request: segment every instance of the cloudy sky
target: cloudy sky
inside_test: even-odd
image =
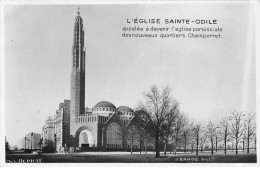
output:
[[[253,33],[253,21],[254,7],[247,4],[221,3],[179,4],[168,5],[80,5],[80,13],[84,22],[86,55],[86,107],[92,107],[100,101],[105,100],[112,102],[116,107],[123,105],[134,107],[142,97],[142,93],[153,84],[164,85],[169,84],[172,89],[172,96],[179,101],[181,110],[187,114],[192,119],[196,121],[219,120],[224,116],[230,115],[234,109],[247,112],[255,112],[255,59]],[[77,14],[77,5],[24,5],[16,6],[12,5],[4,7],[5,49],[5,103],[6,131],[7,139],[13,145],[27,133],[32,131],[40,133],[42,125],[49,115],[53,115],[58,108],[58,104],[65,99],[70,99],[70,76],[72,64],[72,51],[74,19]],[[214,26],[223,28],[222,39],[180,39],[172,38],[168,39],[128,38],[122,37],[122,26],[139,26],[135,24],[127,24],[126,19],[143,18],[177,19],[181,18],[198,19],[218,19],[218,24]],[[188,26],[186,25],[172,25],[176,26]]]

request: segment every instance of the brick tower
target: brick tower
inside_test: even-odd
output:
[[[84,38],[83,21],[80,16],[80,12],[78,10],[78,14],[75,18],[74,33],[73,47],[72,54],[73,54],[72,61],[71,83],[71,90],[70,121],[70,135],[74,137],[75,130],[73,125],[77,124],[76,123],[76,116],[85,113],[85,59]],[[71,141],[71,145],[73,145],[74,141]]]

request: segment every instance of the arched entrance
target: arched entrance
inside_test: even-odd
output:
[[[91,145],[90,146],[90,141],[94,140],[90,138],[92,138],[91,132],[90,134],[90,131],[86,130],[83,130],[79,135],[79,147],[90,147]]]
[[[91,147],[95,147],[95,141],[93,137],[93,133],[88,127],[84,126],[82,127],[81,127],[76,131],[75,138],[75,144],[79,147],[86,147],[84,148]]]

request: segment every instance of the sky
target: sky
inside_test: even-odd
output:
[[[168,84],[172,90],[172,96],[179,101],[181,111],[188,115],[193,121],[217,121],[225,116],[229,116],[234,109],[246,112],[256,112],[256,94],[254,39],[253,20],[254,8],[248,4],[223,3],[185,4],[178,3],[169,5],[80,5],[80,14],[83,20],[85,32],[86,64],[85,107],[92,107],[97,103],[104,100],[112,102],[116,107],[124,105],[134,108],[139,100],[143,100],[143,92],[149,89],[152,84],[163,86]],[[72,66],[72,52],[74,19],[77,14],[78,6],[74,5],[10,5],[4,7],[5,49],[5,100],[6,136],[11,145],[14,145],[28,133],[33,131],[40,133],[43,125],[48,116],[54,115],[60,103],[65,99],[70,99],[70,77]],[[134,24],[127,24],[126,20],[136,18],[162,18],[217,19],[219,27],[223,28],[222,39],[180,39],[172,38],[168,39],[128,38],[122,37],[122,27],[145,26]]]

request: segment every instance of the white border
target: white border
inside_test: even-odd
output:
[[[4,24],[1,23],[4,23],[4,7],[1,2],[0,5],[0,32],[1,41],[0,48],[0,70],[0,82],[1,86],[0,93],[0,123],[0,146],[0,166],[2,166],[5,160],[5,66],[4,49],[5,51],[4,44],[4,37],[5,39],[4,30]]]
[[[171,0],[158,1],[154,0],[154,1],[149,0],[137,1],[129,0],[121,1],[117,0],[111,1],[97,0],[99,1],[89,0],[45,0],[47,1],[39,0],[16,0],[12,1],[4,0],[0,0],[0,20],[1,30],[0,34],[1,42],[0,52],[1,58],[0,62],[1,74],[0,81],[1,85],[0,98],[1,99],[0,106],[1,111],[0,118],[0,136],[1,134],[0,143],[0,166],[15,167],[41,167],[50,166],[66,168],[75,167],[75,166],[80,167],[86,166],[90,168],[91,167],[104,167],[108,168],[115,167],[124,167],[128,166],[129,168],[134,167],[148,167],[151,169],[161,167],[192,167],[196,169],[201,169],[201,166],[206,167],[213,167],[217,168],[219,167],[226,167],[230,169],[230,167],[250,167],[250,168],[259,166],[260,159],[258,155],[257,158],[257,164],[244,163],[230,163],[226,164],[222,163],[190,163],[186,164],[176,163],[155,163],[151,164],[147,163],[86,163],[53,163],[31,164],[6,164],[5,161],[5,121],[5,64],[4,37],[5,39],[4,30],[4,6],[7,5],[58,5],[93,4],[165,4],[188,3],[251,3],[255,4],[255,19],[256,51],[255,56],[256,54],[256,92],[257,114],[260,110],[260,89],[259,91],[260,83],[260,67],[260,58],[259,60],[260,52],[260,0],[220,0],[222,1],[214,0],[181,0],[169,1]],[[260,132],[260,127],[257,125],[257,132]],[[257,117],[257,122],[260,122],[258,115]],[[259,146],[259,139],[257,142],[257,146]],[[256,153],[259,154],[259,148]],[[257,137],[259,137],[259,133],[257,133]]]
[[[255,46],[256,70],[256,109],[257,113],[256,114],[256,118],[257,122],[260,122],[259,111],[260,113],[260,0],[256,0],[255,3],[255,34],[256,36],[255,43],[256,41]],[[259,134],[260,130],[260,126],[259,125],[256,127],[257,135],[257,149],[258,147],[257,153],[259,156],[259,148],[260,144],[259,139],[260,135]],[[260,159],[258,155],[257,160],[258,166],[260,162]]]
[[[7,5],[45,5],[49,4],[54,5],[64,5],[87,4],[167,4],[186,3],[234,3],[257,3],[255,2],[260,0],[2,0],[2,4]]]

